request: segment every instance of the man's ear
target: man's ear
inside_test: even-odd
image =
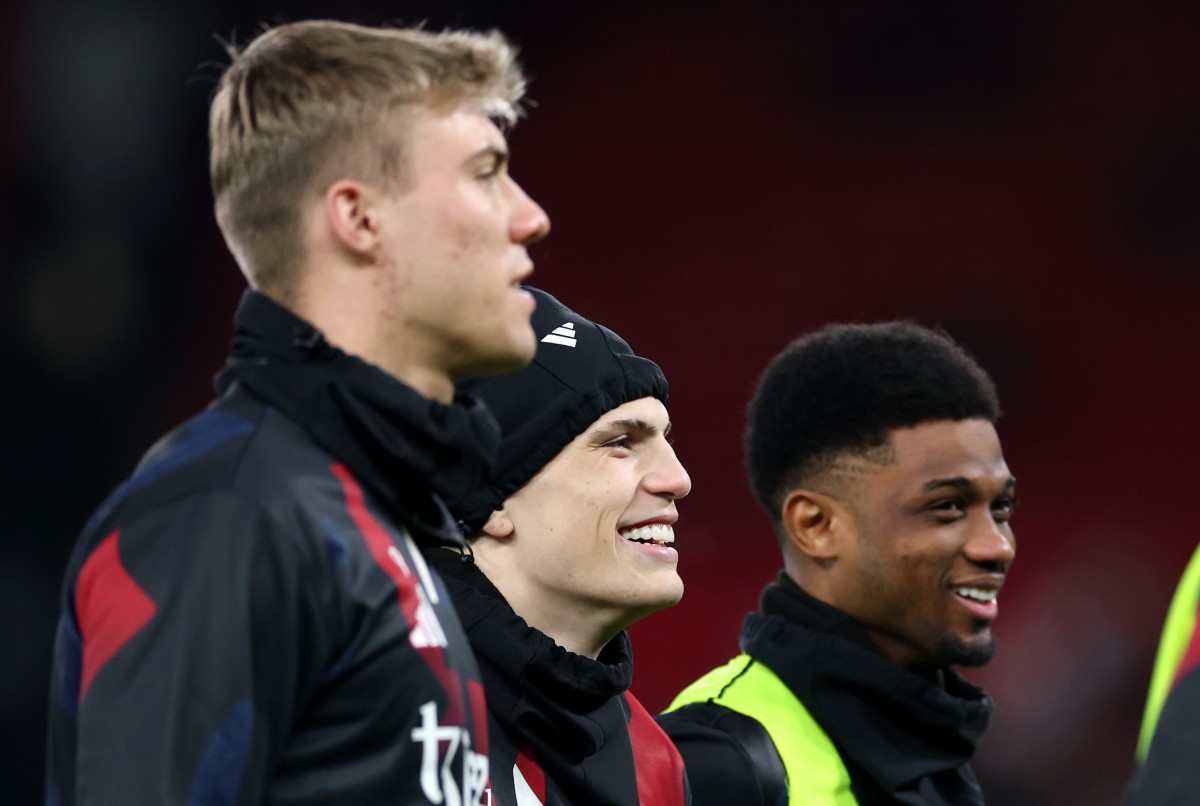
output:
[[[366,257],[373,255],[379,239],[381,222],[379,204],[382,200],[381,194],[374,188],[352,180],[342,179],[334,183],[325,191],[323,209],[331,231],[340,245],[359,256]]]
[[[481,529],[481,535],[504,541],[511,537],[514,530],[514,524],[503,507],[492,512]]]
[[[828,560],[837,558],[840,550],[839,537],[844,525],[845,512],[831,496],[811,490],[800,489],[792,491],[785,499],[781,509],[781,524],[791,545],[804,555],[815,560]]]

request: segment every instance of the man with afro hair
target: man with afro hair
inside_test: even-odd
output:
[[[763,593],[759,611],[747,616],[740,639],[742,654],[688,686],[659,719],[685,758],[696,804],[967,804],[984,802],[969,761],[989,719],[993,701],[952,668],[985,664],[994,653],[997,597],[1016,551],[1011,526],[1015,481],[1004,460],[995,426],[999,407],[993,383],[979,365],[947,335],[907,322],[829,326],[794,341],[768,365],[748,409],[745,448],[749,478],[756,497],[772,519],[785,567]]]

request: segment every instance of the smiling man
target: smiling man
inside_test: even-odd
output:
[[[524,84],[513,49],[498,35],[371,28],[311,20],[270,29],[233,57],[216,90],[210,110],[210,162],[218,224],[251,286],[236,313],[233,349],[212,405],[161,440],[86,525],[66,574],[51,699],[47,802],[147,804],[484,804],[487,778],[486,725],[478,667],[441,583],[424,563],[418,545],[463,545],[442,501],[485,479],[499,438],[496,423],[477,401],[453,398],[456,378],[519,368],[534,356],[533,297],[519,286],[533,268],[526,248],[548,232],[548,217],[510,177],[502,123],[515,119]]]
[[[628,690],[634,668],[626,626],[676,602],[684,593],[673,545],[677,501],[690,492],[690,480],[668,441],[667,382],[658,365],[633,354],[627,343],[611,331],[580,316],[543,292],[534,290],[538,303],[532,324],[540,339],[534,363],[515,374],[462,384],[495,412],[503,433],[495,476],[482,493],[452,504],[470,538],[471,554],[429,549],[430,562],[442,572],[482,668],[491,730],[492,794],[496,803],[517,806],[626,806],[636,803],[679,806],[688,802],[682,760],[662,731]]]
[[[830,326],[793,342],[768,365],[749,408],[745,444],[751,486],[771,518],[782,549],[784,569],[762,595],[760,611],[747,616],[740,641],[743,653],[686,688],[659,720],[683,754],[697,804],[982,804],[983,799],[968,763],[989,719],[993,703],[982,690],[962,679],[952,667],[984,665],[994,654],[998,595],[1016,551],[1011,526],[1015,481],[1004,460],[994,424],[1000,413],[994,386],[983,370],[945,334],[903,322]]]

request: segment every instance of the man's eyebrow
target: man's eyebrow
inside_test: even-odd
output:
[[[489,143],[479,149],[470,156],[467,161],[469,162],[491,158],[495,161],[497,167],[501,167],[507,164],[510,159],[510,152],[504,147],[493,143]]]
[[[660,433],[660,429],[656,425],[640,419],[632,418],[634,419],[624,419],[614,420],[603,423],[600,427],[601,429],[615,431],[620,430],[640,432],[648,436],[654,436]],[[668,423],[662,432],[664,436],[670,433],[672,424]]]
[[[973,486],[972,480],[962,476],[939,479],[934,479],[922,485],[922,492],[931,492],[942,488],[963,489],[969,488]],[[1005,491],[1010,491],[1015,488],[1016,482],[1016,476],[1010,476],[1007,480],[1004,487]]]

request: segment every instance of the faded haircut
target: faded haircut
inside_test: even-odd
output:
[[[301,201],[345,177],[390,190],[403,187],[405,155],[397,141],[403,132],[404,112],[420,105],[435,109],[473,100],[501,124],[512,124],[520,115],[525,83],[514,49],[500,33],[445,32],[432,33],[416,29],[366,27],[343,22],[318,20],[287,24],[265,31],[241,51],[230,46],[231,63],[220,78],[209,112],[210,170],[218,224],[250,284],[288,302],[295,289],[301,259]]]
[[[983,419],[994,423],[1001,413],[995,387],[987,372],[946,333],[905,321],[884,323],[830,325],[793,341],[769,363],[748,406],[744,445],[748,474],[753,493],[779,529],[783,502],[791,491],[811,484],[814,477],[847,458],[886,463],[892,457],[888,447],[892,430],[945,420]]]

